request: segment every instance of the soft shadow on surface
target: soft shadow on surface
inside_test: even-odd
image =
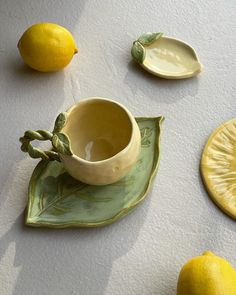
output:
[[[57,109],[63,103],[64,99],[63,86],[64,88],[64,71],[67,69],[56,72],[40,72],[33,69],[28,66],[15,54],[7,63],[7,73],[14,86],[9,88],[9,84],[7,90],[10,95],[8,99],[13,101],[12,103],[18,104],[20,109],[24,107],[27,111],[27,107],[36,108],[31,111],[33,112],[36,111],[45,113],[51,109]],[[51,114],[55,117],[56,114]],[[53,98],[56,96],[57,99]],[[32,118],[30,118],[32,122]]]
[[[1,37],[4,41],[1,46],[1,69],[0,73],[1,89],[1,102],[0,106],[1,112],[0,122],[2,138],[6,138],[0,142],[1,157],[0,188],[4,185],[14,164],[23,158],[20,149],[20,143],[17,144],[19,138],[27,129],[49,129],[52,125],[58,113],[73,104],[73,99],[66,101],[64,90],[64,73],[71,70],[70,65],[61,71],[52,73],[41,73],[31,69],[24,64],[17,48],[17,42],[25,30],[33,24],[41,22],[50,22],[57,23],[67,28],[73,33],[83,9],[86,4],[86,0],[78,1],[59,1],[56,3],[48,1],[40,1],[20,0],[16,2],[12,0],[2,0],[0,3],[0,12],[2,23]],[[5,196],[0,197],[0,205],[4,202]],[[76,55],[73,59],[78,57]]]
[[[10,176],[12,167],[16,163],[24,156],[20,149],[20,144],[19,139],[26,130],[30,129],[34,130],[41,129],[49,130],[54,122],[57,115],[65,101],[63,90],[64,86],[64,71],[49,74],[38,72],[29,68],[14,53],[6,59],[3,65],[3,69],[5,69],[5,74],[3,78],[3,84],[1,89],[4,95],[2,96],[1,105],[2,114],[0,118],[2,137],[7,139],[0,142],[0,147],[2,159],[1,162],[2,168],[0,174],[0,187],[2,187]],[[4,203],[5,194],[0,200],[0,204]],[[40,142],[35,141],[34,146]]]
[[[229,226],[230,230],[236,233],[235,220],[221,210],[215,203],[211,198],[208,192],[207,193],[207,188],[206,188],[201,175],[200,168],[199,169],[198,180],[201,193],[201,197],[202,199],[206,204],[209,209],[210,207],[210,211],[212,215],[212,217],[211,219],[209,215],[207,218],[209,219],[209,223],[212,222],[210,221],[215,219],[213,218],[215,214],[220,214],[221,217],[227,219],[229,223]],[[216,242],[217,242],[218,240],[220,245],[220,241],[218,238],[218,231],[217,224],[215,224],[213,223],[211,227],[212,231],[215,232]]]
[[[146,218],[150,202],[150,196],[139,206],[127,216],[113,224],[100,228],[50,229],[26,227],[24,224],[24,211],[27,201],[27,187],[35,162],[27,157],[25,160],[15,164],[12,170],[11,177],[2,191],[0,197],[6,196],[3,204],[0,208],[0,271],[2,262],[7,261],[10,274],[16,274],[8,283],[14,286],[13,291],[10,295],[43,295],[54,294],[63,295],[67,294],[94,295],[103,295],[106,289],[112,269],[112,265],[115,260],[129,252],[135,243]]]
[[[17,268],[16,280],[12,281],[13,289],[11,295],[47,295],[51,294],[64,295],[70,294],[91,295],[100,295],[104,294],[109,278],[113,261],[128,252],[134,245],[147,214],[149,203],[148,199],[132,213],[128,216],[112,225],[103,228],[93,229],[67,229],[61,230],[29,228],[23,225],[24,215],[23,211],[26,204],[27,188],[32,165],[23,162],[37,163],[30,159],[19,162],[22,155],[15,143],[26,129],[48,129],[54,121],[58,111],[65,102],[64,83],[64,71],[48,74],[32,70],[23,64],[16,48],[17,39],[11,43],[7,43],[6,49],[9,53],[3,65],[4,74],[3,83],[4,102],[1,106],[6,110],[9,121],[7,125],[2,123],[3,128],[10,134],[6,145],[1,146],[4,173],[1,173],[1,186],[6,182],[7,189],[1,188],[0,227],[0,263],[6,258],[10,272]],[[65,26],[73,32],[74,27],[78,24],[79,19],[86,1],[58,1],[57,5],[53,2],[34,2],[28,0],[17,2],[17,6],[12,4],[11,15],[26,19],[26,22],[20,20],[20,32],[32,24],[41,21],[55,22]],[[14,245],[14,255],[13,266],[5,255],[11,245]],[[17,26],[19,21],[16,17],[11,17],[11,26]],[[0,8],[4,8],[6,3],[10,6],[11,1],[5,2]],[[6,121],[4,116],[0,123]],[[12,154],[9,160],[8,154]],[[9,126],[12,130],[8,131]]]
[[[203,211],[200,217],[201,219],[201,223],[205,225],[205,229],[203,233],[199,233],[199,238],[200,244],[202,251],[208,250],[212,251],[218,255],[221,256],[224,256],[228,254],[224,252],[224,244],[227,240],[229,241],[231,235],[231,241],[233,241],[233,235],[236,233],[235,220],[230,217],[219,208],[213,201],[207,191],[202,180],[201,174],[199,170],[198,178],[200,194],[199,195],[200,201],[205,204],[204,213]]]
[[[59,230],[51,229],[30,228],[23,226],[23,213],[17,218],[11,228],[0,240],[0,261],[4,254],[10,243],[14,242],[16,251],[14,261],[14,266],[21,268],[12,295],[37,295],[60,294],[100,295],[104,294],[109,278],[111,272],[113,261],[128,252],[134,244],[147,214],[149,201],[147,199],[141,206],[128,216],[112,225],[103,228],[85,229],[63,229]]]
[[[199,78],[195,77],[187,79],[179,80],[169,80],[160,78],[153,75],[146,71],[139,65],[133,61],[128,62],[128,71],[123,82],[128,85],[134,95],[139,91],[143,92],[146,96],[157,102],[169,104],[174,103],[182,99],[187,96],[195,96],[198,92],[198,88]]]
[[[16,79],[17,75],[19,80],[22,84],[22,80],[27,79],[32,82],[36,79],[37,79],[37,83],[41,83],[46,80],[51,79],[56,79],[61,76],[64,77],[64,75],[63,70],[55,72],[40,72],[31,68],[24,63],[23,61],[19,60],[20,57],[15,56],[15,57],[8,61],[8,69],[13,72]]]
[[[7,60],[7,70],[4,79],[2,90],[4,94],[1,100],[1,106],[2,114],[0,118],[2,137],[6,139],[0,142],[0,147],[2,159],[1,162],[2,168],[0,174],[0,187],[2,187],[10,176],[13,165],[19,161],[24,156],[20,150],[20,145],[19,138],[23,135],[25,131],[30,129],[34,130],[43,129],[49,130],[51,127],[59,111],[65,100],[63,91],[64,75],[63,71],[52,74],[43,74],[33,70],[24,65],[21,61],[19,62],[15,57],[10,60]],[[0,205],[4,201],[5,195],[0,200]],[[37,145],[39,142],[35,141],[33,145]]]

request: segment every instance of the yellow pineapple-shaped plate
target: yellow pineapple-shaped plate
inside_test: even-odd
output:
[[[204,184],[211,198],[223,211],[231,217],[236,220],[236,118],[235,118],[219,126],[211,135],[207,142],[202,155],[201,164],[201,172]]]

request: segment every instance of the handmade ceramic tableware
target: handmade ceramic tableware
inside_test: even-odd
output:
[[[221,125],[212,133],[207,142],[202,154],[201,165],[200,165],[203,181],[208,192],[213,201],[227,214],[236,220],[236,118]]]
[[[160,151],[160,140],[161,124],[164,117],[156,118],[136,118],[141,134],[141,151],[137,161],[127,175],[119,181],[112,184],[101,186],[94,186],[83,183],[71,177],[66,171],[62,163],[55,161],[42,161],[38,164],[33,173],[30,181],[28,193],[29,195],[26,217],[26,224],[30,226],[59,228],[68,227],[96,227],[106,225],[116,221],[130,212],[145,199],[147,193],[150,188],[158,167]]]
[[[138,38],[133,44],[131,51],[133,57],[144,69],[153,74],[160,77],[168,79],[182,79],[191,77],[195,76],[201,72],[202,66],[199,61],[196,53],[192,47],[184,42],[180,40],[165,36],[161,33],[145,33]]]
[[[128,110],[121,104],[112,100],[98,97],[85,99],[73,106],[65,113],[61,113],[56,120],[54,129],[52,133],[44,130],[30,131],[26,131],[24,135],[21,139],[22,145],[21,149],[25,152],[29,153],[31,157],[36,158],[40,157],[44,160],[56,160],[61,161],[69,174],[75,178],[85,183],[93,185],[103,185],[115,182],[125,176],[136,162],[140,151],[141,140],[139,128],[134,118]],[[42,151],[33,147],[30,142],[32,139],[45,140],[51,140],[53,147],[53,151]]]

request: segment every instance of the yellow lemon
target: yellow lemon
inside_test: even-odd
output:
[[[220,257],[216,256],[211,252],[205,252],[202,256],[194,257],[184,265],[179,275],[177,290],[177,295],[236,295],[236,272],[232,266],[224,259]]]
[[[72,35],[68,30],[63,27],[56,24],[50,23],[40,23],[32,26],[26,30],[20,39],[18,43],[18,47],[21,55],[26,64],[32,68],[44,72],[49,72],[56,71],[60,70],[69,64],[74,54],[78,52],[74,39]]]

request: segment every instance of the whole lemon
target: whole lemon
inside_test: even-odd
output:
[[[177,290],[177,295],[236,295],[236,272],[232,266],[224,259],[220,257],[216,256],[211,252],[204,252],[202,256],[196,257],[193,258],[184,265],[179,275]]]
[[[72,35],[68,30],[61,26],[56,24],[50,23],[40,23],[31,26],[24,32],[18,43],[18,47],[21,55],[25,63],[32,68],[39,71],[44,72],[49,72],[56,71],[60,70],[69,64],[74,54],[78,52],[74,39]]]

